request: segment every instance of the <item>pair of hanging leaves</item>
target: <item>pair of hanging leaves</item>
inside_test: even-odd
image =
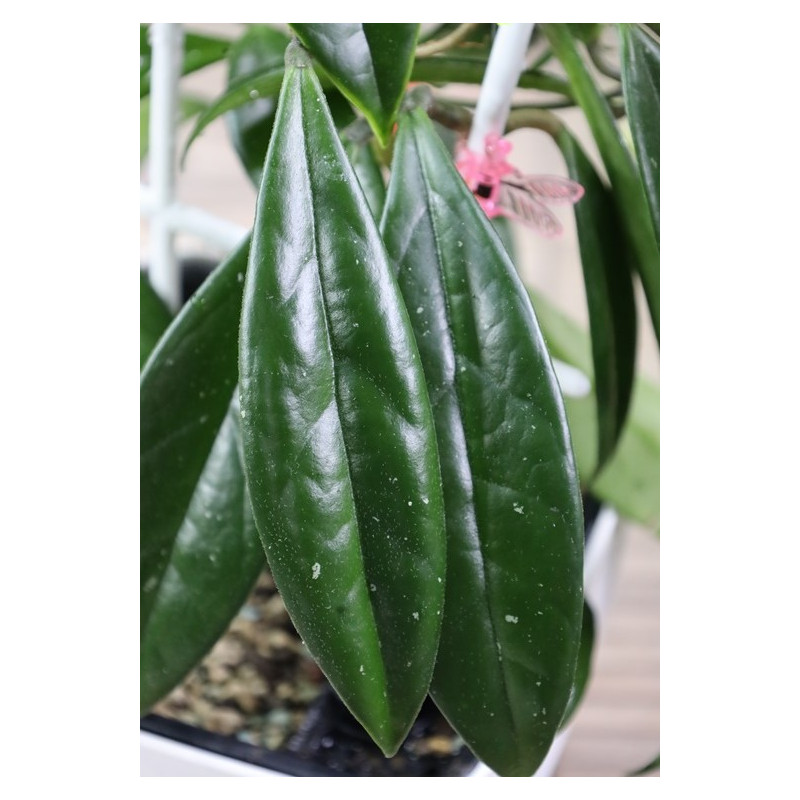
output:
[[[209,508],[187,490],[153,500],[171,470],[156,470],[165,448],[179,460],[188,456],[175,440],[190,436],[195,482],[217,463],[220,436],[234,442],[225,453],[230,471],[237,466],[236,429],[241,426],[243,461],[255,521],[277,585],[300,634],[344,701],[387,755],[401,745],[429,689],[446,717],[480,758],[502,775],[531,775],[545,756],[570,699],[582,620],[582,522],[578,487],[561,398],[530,304],[504,249],[421,110],[400,116],[394,163],[380,234],[336,132],[306,53],[291,47],[259,196],[242,307],[238,376],[227,333],[221,342],[206,333],[236,330],[229,324],[240,297],[239,268],[246,245],[224,265],[169,330],[144,369],[142,502],[172,510],[165,525],[143,513],[143,524],[159,530],[143,553],[143,641],[155,636],[162,613],[150,595],[172,597],[170,554],[192,549],[181,520],[206,518]],[[218,354],[207,377],[192,373],[185,393],[198,417],[183,429],[157,408],[170,384],[168,369],[208,347]],[[225,399],[239,377],[241,413]],[[249,516],[243,512],[238,530],[246,540]],[[219,596],[222,588],[208,586],[206,596]],[[216,401],[204,405],[213,383]]]
[[[380,234],[341,145],[306,52],[292,46],[260,190],[243,304],[240,338],[240,381],[245,465],[257,524],[277,586],[301,635],[346,704],[387,754],[400,747],[429,688],[444,714],[483,760],[504,775],[532,774],[546,753],[568,701],[574,673],[582,614],[582,526],[579,493],[559,391],[528,300],[506,253],[422,111],[401,115]]]

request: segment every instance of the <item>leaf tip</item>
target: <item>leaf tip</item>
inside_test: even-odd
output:
[[[310,55],[297,38],[293,38],[287,47],[284,58],[286,68],[296,67],[297,68],[307,68],[311,66],[311,59]]]

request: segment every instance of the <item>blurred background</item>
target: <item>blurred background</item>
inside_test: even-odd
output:
[[[560,776],[623,776],[650,762],[660,749],[659,665],[660,609],[659,542],[653,530],[622,520],[617,539],[616,578],[611,589],[607,613],[599,625],[592,674],[585,698],[576,714],[556,775]],[[223,117],[213,122],[192,146],[178,175],[177,200],[247,229],[253,222],[256,193],[232,147]],[[519,225],[513,225],[519,268],[524,280],[547,297],[556,307],[587,328],[587,316],[575,226],[570,210],[557,212],[566,230],[559,239],[547,239]],[[509,160],[525,173],[566,175],[561,155],[546,133],[522,129],[509,135],[514,146]],[[210,100],[222,93],[226,83],[226,66],[216,63],[182,79],[182,87],[196,96]],[[644,374],[657,383],[659,374],[658,353],[645,307],[642,301],[638,362]],[[217,259],[227,254],[194,235],[177,234],[175,244],[178,256]],[[569,109],[557,112],[584,145],[598,167],[600,163],[580,111]],[[187,24],[184,28],[231,38],[243,29],[237,24]],[[149,249],[149,224],[143,216],[141,222],[141,264],[147,264]],[[192,126],[189,122],[180,128],[179,152]],[[148,182],[147,158],[142,163],[141,180]],[[474,92],[474,87],[454,88],[454,94]]]

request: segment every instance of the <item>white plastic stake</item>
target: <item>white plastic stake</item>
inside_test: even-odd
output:
[[[534,23],[503,24],[499,27],[492,46],[481,88],[467,145],[472,152],[483,153],[485,144],[485,137],[492,132],[502,135],[511,105],[512,94],[518,83],[520,74],[524,68],[525,56],[533,29]]]
[[[151,244],[149,271],[151,283],[156,291],[173,310],[179,309],[181,298],[181,281],[174,249],[174,234],[167,215],[169,208],[175,199],[175,133],[178,116],[178,83],[181,72],[183,30],[178,23],[152,23],[151,30],[152,64],[151,73],[149,147],[150,173],[150,197],[152,208],[150,236]]]

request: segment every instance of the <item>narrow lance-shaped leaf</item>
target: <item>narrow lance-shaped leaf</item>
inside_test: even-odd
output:
[[[484,762],[503,776],[531,775],[545,757],[567,704],[576,667],[581,626],[583,526],[580,494],[561,395],[530,302],[500,239],[465,184],[427,117],[420,108],[400,119],[382,229],[413,324],[429,387],[438,437],[448,538],[448,568],[444,623],[431,694],[451,724]]]
[[[319,24],[293,23],[291,27],[302,42],[341,91],[366,117],[382,144],[386,145],[411,72],[420,24],[383,23],[341,23]]]
[[[641,278],[656,336],[660,334],[660,253],[641,178],[621,135],[609,106],[590,74],[579,53],[577,44],[566,24],[549,23],[542,26],[553,50],[565,70],[575,96],[584,112],[609,176],[622,223],[631,247],[636,256],[635,264]]]
[[[411,726],[429,687],[441,621],[445,556],[443,509],[432,415],[411,327],[372,215],[335,130],[308,55],[296,44],[287,50],[287,68],[259,194],[240,333],[240,380],[245,467],[256,519],[274,578],[298,632],[345,703],[386,754],[395,752]]]
[[[621,72],[624,100],[638,163],[643,179],[657,240],[660,236],[660,46],[655,36],[638,25],[623,24],[619,26],[621,41]]]
[[[571,177],[584,187],[586,193],[574,208],[589,316],[595,380],[598,443],[596,468],[600,470],[613,452],[621,435],[629,408],[635,366],[637,321],[629,249],[611,193],[603,183],[577,142],[567,129],[562,127],[556,136]]]
[[[204,655],[239,608],[265,561],[253,529],[236,448],[235,417],[224,424],[237,381],[237,332],[249,239],[206,280],[161,338],[142,371],[140,394],[140,499],[141,599],[140,604],[142,705],[144,710],[175,683]],[[180,619],[181,636],[177,636],[169,620]]]
[[[173,316],[164,302],[154,290],[145,272],[140,272],[140,369],[152,351],[160,337],[167,328]]]
[[[265,562],[250,508],[241,462],[238,400],[234,399],[220,428],[174,541],[166,568],[160,578],[152,576],[143,588],[153,599],[140,649],[141,708],[144,712],[182,680],[220,637],[244,601]]]

